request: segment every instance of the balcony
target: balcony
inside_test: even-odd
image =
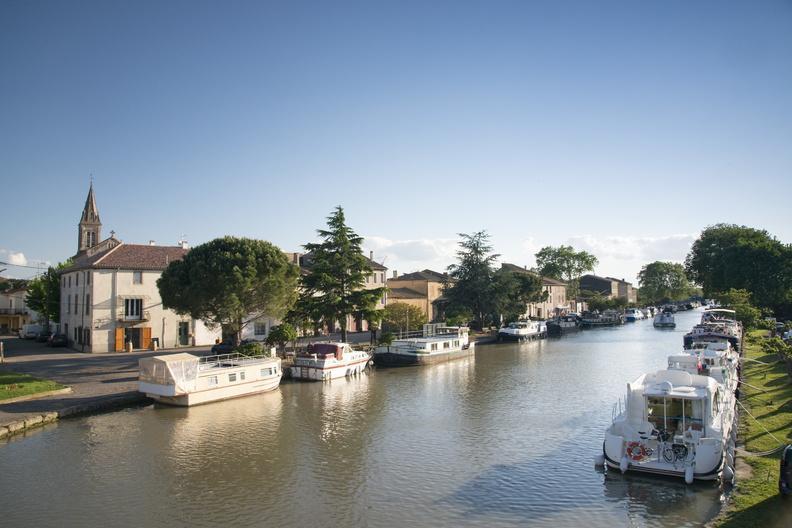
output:
[[[139,315],[134,315],[120,314],[117,319],[118,322],[139,322],[150,321],[151,317],[149,311],[144,311]]]
[[[28,315],[28,312],[26,308],[0,308],[0,315]]]

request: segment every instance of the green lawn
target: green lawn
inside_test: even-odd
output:
[[[53,381],[39,379],[25,374],[20,374],[8,370],[0,369],[0,404],[4,400],[38,393],[60,389],[65,387]]]
[[[759,424],[763,426],[782,442],[792,443],[792,385],[784,364],[776,360],[775,355],[765,355],[760,345],[764,331],[753,331],[748,337],[744,357],[760,360],[768,365],[746,361],[742,367],[743,383],[741,401],[759,421],[758,424],[741,409],[740,437],[747,451],[756,452],[768,451],[779,445]],[[778,493],[779,460],[780,453],[764,457],[741,457],[752,467],[752,477],[738,480],[725,515],[720,518],[716,524],[722,527],[737,527],[760,526],[767,528],[778,526],[792,526],[792,498],[782,499]],[[747,383],[757,388],[747,387]]]

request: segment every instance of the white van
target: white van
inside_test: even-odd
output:
[[[39,333],[43,331],[43,326],[39,324],[25,324],[20,328],[19,333],[19,338],[30,339],[35,338]]]

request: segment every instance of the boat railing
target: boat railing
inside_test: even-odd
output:
[[[401,331],[393,333],[395,339],[401,340],[412,339],[417,339],[429,337],[438,337],[455,336],[459,335],[459,329],[454,327],[438,327],[440,328],[435,328],[430,331],[419,330],[417,331]]]
[[[248,365],[258,363],[271,358],[262,356],[263,357],[255,357],[246,355],[239,353],[230,353],[228,354],[224,354],[212,356],[207,356],[199,358],[199,369],[203,370],[211,368],[230,368]]]

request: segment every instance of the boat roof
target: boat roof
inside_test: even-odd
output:
[[[147,359],[161,361],[167,363],[184,361],[197,360],[199,359],[199,357],[188,353],[176,353],[174,354],[155,356],[148,358],[144,358],[140,360]]]
[[[714,308],[712,309],[707,309],[703,312],[706,313],[725,313],[732,314],[732,315],[736,314],[735,310],[729,309],[718,308]]]

